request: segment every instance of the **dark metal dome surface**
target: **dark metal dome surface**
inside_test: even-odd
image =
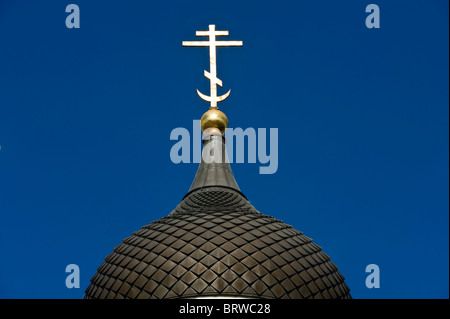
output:
[[[292,298],[296,299],[311,298],[351,298],[348,287],[336,266],[317,244],[297,230],[279,220],[257,211],[241,193],[227,164],[206,164],[202,162],[190,190],[183,200],[169,215],[151,223],[122,241],[105,260],[91,280],[91,284],[86,290],[85,298],[141,298],[145,299],[160,298],[191,298],[211,296],[262,298]],[[208,179],[204,174],[217,176]]]

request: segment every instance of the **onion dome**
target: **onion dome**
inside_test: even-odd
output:
[[[170,214],[141,228],[117,246],[98,269],[86,291],[85,298],[135,298],[139,299],[168,298],[235,297],[246,298],[314,298],[351,298],[348,287],[336,266],[317,244],[301,232],[273,217],[258,212],[250,203],[238,187],[226,157],[224,138],[217,130],[205,135],[202,160],[190,189],[181,202]],[[216,156],[221,152],[223,161],[212,161],[210,156]]]
[[[224,133],[228,125],[228,120],[224,113],[218,110],[217,103],[227,98],[230,92],[218,97],[216,84],[222,85],[222,81],[217,78],[216,65],[216,46],[242,46],[242,41],[216,41],[215,36],[227,36],[229,31],[216,31],[214,25],[209,25],[209,31],[197,31],[196,36],[209,36],[209,41],[182,42],[184,46],[210,46],[210,72],[205,71],[205,75],[211,82],[211,97],[197,91],[201,98],[211,103],[210,109],[201,117],[201,128],[204,133],[202,159],[191,187],[180,203],[169,215],[142,227],[117,246],[98,269],[85,293],[85,298],[116,299],[154,299],[222,297],[278,299],[344,299],[351,298],[348,287],[336,266],[317,244],[301,232],[271,216],[262,214],[253,207],[241,191],[233,175],[226,153]]]

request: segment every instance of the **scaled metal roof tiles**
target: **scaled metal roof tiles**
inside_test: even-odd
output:
[[[86,290],[85,298],[136,298],[140,299],[167,298],[189,298],[209,296],[236,296],[256,298],[351,298],[343,277],[327,255],[312,240],[282,221],[258,212],[237,189],[218,186],[208,186],[191,190],[179,205],[168,215],[143,227],[127,238],[108,255]]]

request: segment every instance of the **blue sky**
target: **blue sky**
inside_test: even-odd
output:
[[[207,30],[209,24],[230,32],[229,40],[243,40],[242,48],[218,48],[218,75],[224,85],[219,95],[232,88],[231,96],[218,106],[230,119],[230,127],[279,128],[279,169],[274,175],[259,175],[259,164],[232,164],[237,183],[250,201],[261,212],[277,218],[303,232],[323,248],[344,275],[354,298],[449,298],[449,146],[448,1],[230,1],[222,2],[200,1],[14,1],[0,0],[0,250],[0,298],[82,298],[92,276],[111,250],[138,228],[169,214],[187,192],[199,164],[172,164],[170,132],[180,126],[192,130],[192,122],[206,112],[208,104],[199,99],[194,89],[208,93],[209,83],[202,72],[209,69],[207,48],[182,48],[181,41],[196,40],[195,30]],[[81,289],[65,288],[65,266],[77,263],[81,272]],[[367,29],[365,6],[376,2],[381,10],[381,29]],[[81,29],[67,29],[65,7],[75,2],[81,9]],[[377,264],[381,272],[380,289],[365,288],[366,265]]]

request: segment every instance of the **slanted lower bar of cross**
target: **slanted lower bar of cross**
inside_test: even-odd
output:
[[[226,99],[229,95],[230,91],[223,95],[218,97],[217,94],[217,84],[222,87],[222,81],[217,78],[216,50],[217,46],[229,47],[230,46],[242,46],[244,42],[240,41],[216,41],[216,36],[228,36],[228,31],[215,31],[215,25],[209,25],[209,31],[196,31],[196,36],[208,36],[210,41],[183,41],[182,44],[184,46],[201,47],[205,47],[209,46],[210,56],[210,72],[204,71],[204,76],[210,80],[210,95],[209,97],[201,93],[197,90],[198,93],[201,98],[211,103],[210,108],[217,108],[217,103]]]

